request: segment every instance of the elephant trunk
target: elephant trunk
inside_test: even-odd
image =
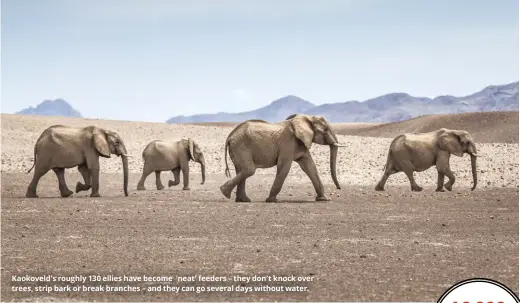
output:
[[[338,146],[334,145],[330,145],[330,164],[331,176],[335,185],[337,189],[341,189],[340,185],[337,179],[336,169],[337,157],[338,150]]]
[[[124,173],[123,180],[123,188],[125,196],[128,196],[128,177],[129,173],[128,166],[128,157],[126,148],[123,144],[120,148],[120,155],[122,160],[123,170],[123,175]]]
[[[469,142],[469,145],[467,151],[471,158],[472,173],[473,179],[473,186],[471,190],[473,191],[476,188],[477,184],[477,176],[476,159],[478,155],[477,154],[476,146],[475,146],[474,142]]]
[[[205,165],[202,161],[201,166],[202,181],[201,184],[204,184],[205,182]]]
[[[472,191],[476,188],[477,184],[477,176],[476,159],[478,157],[474,156],[476,155],[470,154],[471,160],[472,173],[473,179],[473,186],[471,189]]]

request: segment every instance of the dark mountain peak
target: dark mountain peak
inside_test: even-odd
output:
[[[80,117],[82,117],[80,113],[77,111],[66,101],[63,99],[59,98],[54,100],[45,100],[39,104],[35,107],[31,106],[16,113],[17,114],[36,115],[51,116]]]

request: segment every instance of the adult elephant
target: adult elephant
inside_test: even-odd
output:
[[[321,116],[314,116],[299,114],[292,114],[286,120],[278,123],[271,123],[261,120],[248,120],[238,125],[229,135],[225,143],[225,152],[226,176],[231,177],[227,161],[227,154],[228,148],[230,157],[234,164],[237,175],[219,188],[226,198],[230,198],[233,188],[237,185],[236,202],[248,202],[252,201],[247,195],[245,189],[246,179],[254,174],[257,168],[266,168],[277,166],[277,173],[268,198],[265,202],[278,202],[277,197],[289,172],[292,162],[296,161],[311,180],[317,194],[316,201],[327,201],[331,199],[324,193],[324,188],[309,150],[313,143],[330,146],[330,161],[331,175],[336,187],[340,189],[336,174],[336,161],[339,144],[335,134],[326,119]]]
[[[205,161],[204,156],[198,144],[190,138],[174,142],[170,142],[159,140],[154,140],[147,145],[143,151],[142,155],[144,163],[142,176],[137,187],[138,190],[145,190],[144,182],[149,174],[155,171],[156,179],[156,186],[158,190],[164,189],[160,179],[160,175],[161,171],[172,171],[175,181],[169,180],[168,185],[170,187],[180,183],[180,172],[182,169],[183,175],[183,190],[189,190],[189,160],[197,161],[201,166],[202,180],[201,184],[205,183]]]
[[[123,166],[123,187],[125,196],[128,196],[128,157],[126,148],[122,139],[117,133],[94,126],[90,126],[82,128],[75,128],[62,125],[54,125],[43,131],[36,143],[34,149],[34,163],[27,173],[35,168],[33,178],[27,189],[26,197],[38,197],[36,190],[40,178],[52,169],[55,173],[58,179],[60,192],[62,197],[68,197],[74,193],[68,189],[64,176],[64,169],[77,167],[84,180],[85,184],[78,182],[76,186],[76,193],[88,190],[92,187],[91,197],[100,197],[99,190],[99,175],[100,171],[99,156],[109,158],[114,154],[121,157]]]
[[[435,131],[424,133],[408,133],[397,136],[391,143],[388,154],[383,176],[374,189],[377,191],[384,191],[385,184],[389,176],[398,172],[404,172],[409,179],[412,191],[421,191],[423,188],[416,183],[413,176],[413,172],[420,172],[426,170],[435,165],[438,172],[438,178],[436,191],[444,192],[443,186],[445,175],[450,179],[444,186],[450,192],[455,181],[454,175],[450,168],[449,159],[452,154],[461,158],[465,152],[470,155],[473,180],[473,186],[471,190],[475,189],[477,185],[476,157],[478,157],[475,143],[470,134],[464,130],[451,130],[444,128]]]

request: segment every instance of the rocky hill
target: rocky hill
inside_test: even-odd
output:
[[[80,113],[76,110],[66,101],[62,99],[56,99],[54,100],[46,100],[42,102],[35,107],[30,107],[17,112],[16,114],[30,115],[53,116],[76,117],[82,117]]]
[[[384,123],[401,121],[429,114],[441,114],[496,111],[519,111],[519,81],[508,84],[489,86],[473,94],[459,97],[446,95],[433,98],[415,97],[405,93],[392,93],[367,100],[363,102],[353,101],[325,104],[316,106],[310,102],[295,96],[289,96],[279,99],[264,107],[252,111],[240,113],[221,113],[190,116],[177,116],[170,119],[166,123],[232,122],[236,122],[251,119],[261,119],[269,121],[280,121],[290,114],[295,113],[302,113],[325,116],[332,123],[351,122],[361,122]]]

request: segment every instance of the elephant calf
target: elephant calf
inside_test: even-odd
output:
[[[471,190],[475,189],[477,185],[476,161],[477,153],[474,141],[469,133],[463,130],[450,130],[443,128],[435,131],[424,133],[410,133],[401,135],[395,138],[391,143],[388,154],[383,176],[375,188],[376,191],[384,191],[385,184],[389,176],[393,174],[401,171],[405,173],[409,179],[412,191],[421,191],[423,188],[416,183],[413,176],[413,172],[420,172],[426,170],[435,165],[438,172],[438,179],[436,191],[443,192],[443,188],[444,177],[446,176],[450,179],[444,186],[447,190],[451,191],[455,180],[453,173],[450,168],[449,159],[451,154],[462,157],[464,153],[468,153],[471,157],[471,161],[473,180],[473,186]]]
[[[91,197],[100,197],[99,190],[99,175],[100,171],[99,160],[99,156],[110,158],[111,153],[121,157],[123,166],[124,179],[123,186],[125,196],[128,196],[128,157],[126,148],[123,141],[119,135],[115,132],[92,126],[81,128],[76,128],[59,125],[54,125],[43,131],[36,143],[34,149],[34,163],[27,173],[29,173],[35,167],[33,178],[26,192],[26,197],[38,197],[36,190],[40,178],[52,169],[55,173],[58,179],[60,192],[62,197],[68,197],[74,193],[69,190],[65,181],[64,172],[65,168],[70,168],[77,167],[84,180],[85,184],[78,182],[76,186],[76,193],[92,188]]]
[[[170,142],[159,140],[155,140],[149,143],[143,151],[142,155],[144,163],[142,176],[137,186],[137,190],[145,190],[144,182],[149,174],[155,171],[156,179],[156,186],[158,190],[164,189],[160,179],[160,175],[161,171],[172,171],[175,181],[169,180],[168,185],[170,187],[180,183],[180,172],[182,169],[183,175],[183,181],[184,185],[183,190],[189,190],[189,161],[192,160],[201,164],[202,180],[203,185],[205,181],[205,161],[204,156],[198,144],[190,138],[174,142]]]

